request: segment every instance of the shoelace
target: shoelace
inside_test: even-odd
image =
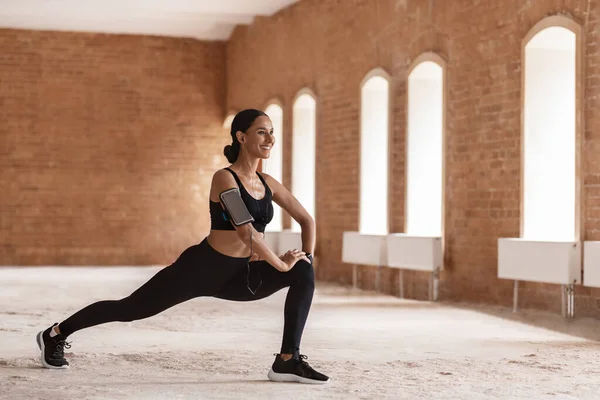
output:
[[[308,359],[308,356],[300,354],[299,355],[299,360],[298,360],[300,363],[308,366],[309,364],[307,363],[309,362],[303,361]],[[274,356],[280,356],[280,354],[278,353],[273,353]]]
[[[309,365],[307,361],[303,361],[308,359],[308,356],[300,354],[299,357],[299,361],[303,364],[307,365],[307,366]]]
[[[300,354],[299,356],[299,360],[300,364],[304,370],[311,373],[314,371],[313,369],[306,360],[309,358],[305,355]]]
[[[60,340],[56,342],[55,349],[57,349],[53,352],[53,356],[56,357],[64,358],[64,349],[70,349],[71,347],[71,342],[67,342],[64,340]]]
[[[309,358],[305,355],[300,354],[298,359],[299,363],[299,367],[302,372],[303,376],[311,378],[315,377],[315,374],[318,374],[309,364],[306,360]]]

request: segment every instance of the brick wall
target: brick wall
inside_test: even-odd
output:
[[[317,251],[321,257],[318,278],[350,284],[352,275],[350,267],[341,262],[342,231],[358,229],[359,129],[360,81],[372,68],[381,67],[390,72],[394,104],[391,158],[392,165],[391,231],[401,232],[404,225],[404,191],[406,75],[412,60],[425,51],[436,52],[448,61],[447,170],[445,238],[447,245],[446,268],[441,277],[441,299],[510,305],[512,301],[512,282],[497,280],[497,238],[518,237],[520,224],[520,153],[521,39],[539,20],[550,15],[566,15],[585,26],[585,97],[584,192],[583,203],[585,240],[600,240],[600,199],[597,195],[600,182],[600,164],[594,162],[600,147],[600,121],[596,98],[600,90],[598,38],[598,4],[587,0],[510,0],[499,2],[475,0],[444,1],[421,0],[304,0],[272,17],[258,18],[252,26],[237,28],[227,45],[228,74],[227,108],[262,107],[269,98],[280,98],[284,107],[284,184],[291,184],[291,153],[292,103],[297,90],[310,87],[318,95],[317,182]],[[522,283],[520,294],[521,305],[560,312],[560,288],[556,285]],[[600,315],[600,291],[577,286],[576,311],[578,315]],[[428,274],[407,272],[405,276],[406,296],[419,299],[427,298]],[[383,287],[385,292],[397,294],[397,270],[384,270]],[[374,269],[362,267],[365,288],[373,287]]]
[[[223,43],[155,37],[0,30],[0,180],[2,187],[0,198],[0,265],[59,265],[168,264],[186,247],[199,241],[209,230],[208,207],[208,189],[212,172],[226,162],[221,150],[228,140],[222,129],[225,101],[225,47]]]

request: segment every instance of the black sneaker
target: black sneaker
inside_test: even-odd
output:
[[[277,354],[271,369],[268,374],[268,378],[272,381],[281,382],[295,382],[311,384],[324,384],[328,382],[330,378],[313,369],[305,360],[308,357],[304,355],[296,355],[287,361],[285,361]]]
[[[56,323],[51,327],[38,333],[36,337],[37,344],[41,351],[41,362],[43,367],[53,369],[64,369],[69,368],[69,363],[64,357],[64,349],[72,347],[66,341],[66,337],[62,335],[57,335],[53,337],[50,337],[50,330],[57,325]]]

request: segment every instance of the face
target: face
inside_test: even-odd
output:
[[[269,117],[263,116],[259,116],[245,133],[237,132],[237,136],[241,143],[250,156],[262,159],[266,159],[270,157],[270,152],[275,142],[272,123]]]

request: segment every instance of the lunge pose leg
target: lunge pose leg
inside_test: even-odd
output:
[[[129,296],[119,300],[105,300],[91,304],[64,320],[38,333],[37,342],[40,348],[42,365],[48,368],[68,368],[69,364],[64,355],[64,349],[71,347],[66,338],[80,330],[108,322],[123,321],[134,321],[150,317],[178,304],[197,297],[208,296],[234,301],[251,301],[264,298],[284,288],[289,288],[284,307],[284,327],[281,348],[267,377],[275,381],[290,381],[306,383],[327,383],[329,378],[313,369],[305,360],[306,356],[300,354],[300,342],[312,301],[314,289],[314,276],[312,257],[315,244],[315,229],[313,219],[285,187],[268,175],[257,171],[259,160],[268,158],[274,141],[272,124],[267,115],[260,111],[250,109],[238,113],[232,123],[231,134],[233,143],[225,147],[225,154],[232,166],[215,172],[210,191],[211,233],[200,242],[186,249],[174,263],[164,268]],[[302,249],[294,249],[281,256],[276,255],[264,242],[264,230],[273,217],[273,200],[292,216],[302,226]]]

